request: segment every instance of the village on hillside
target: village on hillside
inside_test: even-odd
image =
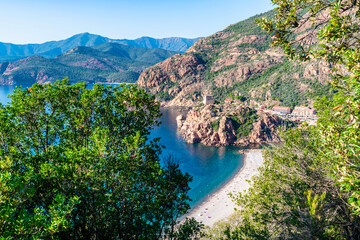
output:
[[[265,105],[260,107],[255,109],[259,112],[263,112],[278,116],[292,121],[299,122],[306,122],[310,125],[315,125],[318,118],[318,116],[316,116],[316,110],[312,108],[304,106],[296,106],[292,111],[290,107],[280,106],[275,106],[271,109],[266,109]],[[203,101],[204,105],[213,104],[214,104],[214,100],[212,95],[204,95]],[[225,101],[224,99],[225,104],[231,104],[235,103],[234,101],[230,99],[226,99]]]
[[[306,122],[311,125],[315,125],[318,118],[316,115],[316,111],[315,109],[304,106],[296,106],[292,111],[290,107],[279,106],[275,106],[270,110],[264,108],[266,107],[262,106],[261,105],[260,109],[255,109],[258,111],[268,112],[274,115],[276,115],[293,121],[300,122]]]

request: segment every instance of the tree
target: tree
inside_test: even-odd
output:
[[[282,134],[283,144],[266,151],[264,165],[258,176],[253,179],[253,185],[247,193],[235,195],[235,199],[241,208],[228,222],[220,223],[209,233],[219,239],[360,239],[360,233],[360,122],[359,118],[360,106],[360,52],[359,29],[360,18],[359,1],[337,0],[271,0],[278,6],[273,19],[263,19],[259,22],[272,36],[272,46],[282,48],[289,58],[302,61],[325,61],[333,68],[333,77],[329,79],[335,92],[334,96],[318,99],[315,105],[320,117],[315,127],[303,125],[300,129],[288,130]]]
[[[264,29],[273,35],[272,46],[283,48],[286,54],[292,59],[307,60],[317,59],[328,62],[333,68],[334,73],[331,81],[334,88],[337,92],[332,99],[328,99],[326,104],[334,107],[327,112],[338,117],[335,122],[326,121],[326,117],[319,125],[319,136],[324,142],[325,150],[331,158],[339,163],[334,170],[334,176],[338,177],[338,181],[344,191],[352,194],[348,199],[355,214],[360,215],[360,121],[359,117],[360,111],[360,43],[358,34],[360,29],[360,5],[358,0],[341,0],[337,1],[327,0],[271,0],[277,5],[276,14],[273,19],[262,19],[261,23]]]
[[[167,228],[175,224],[178,217],[189,209],[187,193],[191,176],[182,173],[174,162],[166,161],[163,168],[160,161],[161,146],[156,138],[152,140],[148,137],[152,126],[159,124],[159,104],[143,90],[139,89],[132,85],[121,85],[117,87],[104,86],[95,84],[92,89],[88,89],[85,83],[69,85],[68,80],[53,84],[43,85],[35,84],[29,89],[17,88],[11,96],[11,103],[0,108],[0,237],[5,239],[160,239]]]
[[[183,222],[176,227],[175,231],[172,231],[167,234],[168,238],[168,239],[185,240],[199,240],[203,237],[204,237],[203,231],[204,227],[204,224],[197,222],[195,218],[186,218]]]
[[[358,239],[360,235],[360,218],[352,213],[347,202],[349,195],[345,196],[340,194],[341,190],[331,175],[334,163],[327,158],[316,128],[310,126],[306,129],[290,129],[282,135],[283,143],[266,151],[264,155],[264,165],[260,170],[260,174],[252,179],[252,187],[244,194],[234,194],[234,199],[239,207],[238,211],[227,221],[219,223],[208,233],[210,239]]]

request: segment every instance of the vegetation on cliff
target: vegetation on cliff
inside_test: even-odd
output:
[[[200,106],[188,112],[186,116],[179,116],[177,119],[178,127],[185,140],[190,143],[195,143],[199,142],[211,146],[244,146],[275,143],[280,142],[279,131],[296,125],[294,123],[266,113],[258,112],[253,109],[241,104],[216,104],[212,105]]]
[[[256,20],[262,17],[269,17],[274,15],[274,10],[229,26],[224,30],[199,40],[184,54],[174,56],[144,71],[140,76],[138,83],[156,95],[160,94],[159,99],[163,101],[168,101],[167,105],[188,106],[196,106],[201,100],[204,93],[213,95],[216,102],[221,103],[226,99],[240,98],[249,106],[254,107],[262,105],[269,107],[276,105],[280,105],[292,107],[299,105],[311,105],[317,96],[331,95],[330,86],[327,80],[330,75],[331,65],[325,62],[317,62],[305,63],[288,61],[282,51],[270,48],[271,36],[265,32],[256,24]]]
[[[274,21],[263,20],[263,27],[274,34],[273,45],[282,47],[290,58],[296,58],[302,60],[308,60],[312,58],[322,59],[334,66],[332,84],[336,92],[333,98],[324,98],[319,105],[319,109],[324,109],[323,118],[319,125],[318,130],[327,154],[331,155],[338,164],[337,172],[335,176],[339,177],[338,182],[345,194],[350,194],[348,201],[354,214],[360,216],[360,148],[359,144],[360,136],[360,100],[359,96],[360,90],[360,61],[360,45],[358,39],[358,32],[360,19],[358,1],[349,1],[345,0],[336,2],[330,1],[321,2],[313,1],[302,1],[295,3],[286,0],[285,5],[280,4],[279,11]],[[294,38],[300,31],[305,24],[311,24],[316,34],[305,33],[305,38]],[[318,38],[319,45],[310,44],[314,38]],[[304,16],[302,9],[310,8]],[[330,14],[324,16],[324,12]],[[345,73],[341,69],[346,69]],[[334,117],[329,118],[329,114]],[[283,15],[284,10],[287,14]]]
[[[209,233],[209,239],[360,239],[360,119],[360,94],[360,45],[358,39],[358,32],[360,19],[358,1],[304,1],[272,0],[278,6],[276,16],[261,21],[263,27],[273,35],[273,45],[282,47],[290,58],[304,60],[320,59],[335,66],[331,83],[335,92],[333,96],[320,98],[315,105],[320,117],[317,126],[305,126],[300,129],[292,129],[282,134],[283,144],[266,151],[264,164],[259,175],[253,179],[253,185],[247,193],[235,195],[235,199],[240,207],[237,213],[228,221],[220,223]],[[310,26],[313,30],[311,33],[302,31]]]

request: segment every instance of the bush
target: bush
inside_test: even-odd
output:
[[[159,106],[146,92],[131,85],[121,85],[119,88],[95,84],[92,90],[86,88],[84,83],[69,85],[67,80],[53,85],[42,85],[36,84],[27,89],[17,88],[11,98],[11,103],[6,106],[0,106],[0,190],[0,234],[3,239],[153,239],[159,239],[164,230],[174,225],[179,215],[185,213],[189,207],[187,193],[191,176],[182,173],[173,161],[166,161],[165,166],[161,168],[159,156],[161,147],[157,140],[149,140],[149,134],[152,126],[160,124],[157,119],[160,115]]]

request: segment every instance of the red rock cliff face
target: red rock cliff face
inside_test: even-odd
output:
[[[199,40],[185,53],[174,56],[144,71],[138,81],[138,85],[147,88],[154,94],[165,94],[169,96],[165,106],[196,106],[202,98],[197,95],[205,93],[212,94],[215,89],[231,88],[237,84],[248,81],[254,81],[254,77],[266,74],[266,80],[255,85],[250,83],[247,85],[254,85],[251,93],[246,93],[250,105],[255,107],[260,105],[271,106],[282,103],[274,94],[281,83],[292,84],[289,88],[299,93],[304,94],[314,91],[310,83],[317,82],[324,84],[329,77],[331,67],[323,63],[300,63],[296,62],[285,64],[281,72],[273,69],[288,61],[281,51],[270,48],[271,38],[259,29],[253,19],[229,27],[225,30]],[[241,96],[245,94],[233,90],[233,96]]]
[[[187,76],[195,76],[199,74],[205,68],[201,60],[194,55],[190,54],[185,54],[181,55],[176,55],[144,71],[140,76],[138,81],[138,85],[150,88],[154,92],[156,92],[155,88],[162,84],[171,82],[175,83]]]
[[[204,84],[201,80],[202,80],[205,67],[203,60],[194,54],[185,53],[187,54],[176,55],[152,67],[145,70],[140,76],[138,81],[138,85],[149,89],[151,93],[156,94],[163,92],[168,92],[172,96],[176,99],[167,105],[169,106],[191,106],[195,100],[201,96],[196,96],[194,100],[190,96],[196,91],[203,88]]]
[[[177,117],[177,121],[178,129],[184,138],[189,143],[201,143],[210,146],[245,146],[263,144],[277,143],[281,140],[278,134],[279,125],[280,126],[284,125],[284,121],[278,117],[262,113],[255,113],[252,109],[243,106],[225,105],[208,105],[201,109],[189,111],[186,116],[182,115]],[[251,115],[254,120],[250,122],[248,122]],[[243,128],[249,129],[249,131],[244,131]]]

